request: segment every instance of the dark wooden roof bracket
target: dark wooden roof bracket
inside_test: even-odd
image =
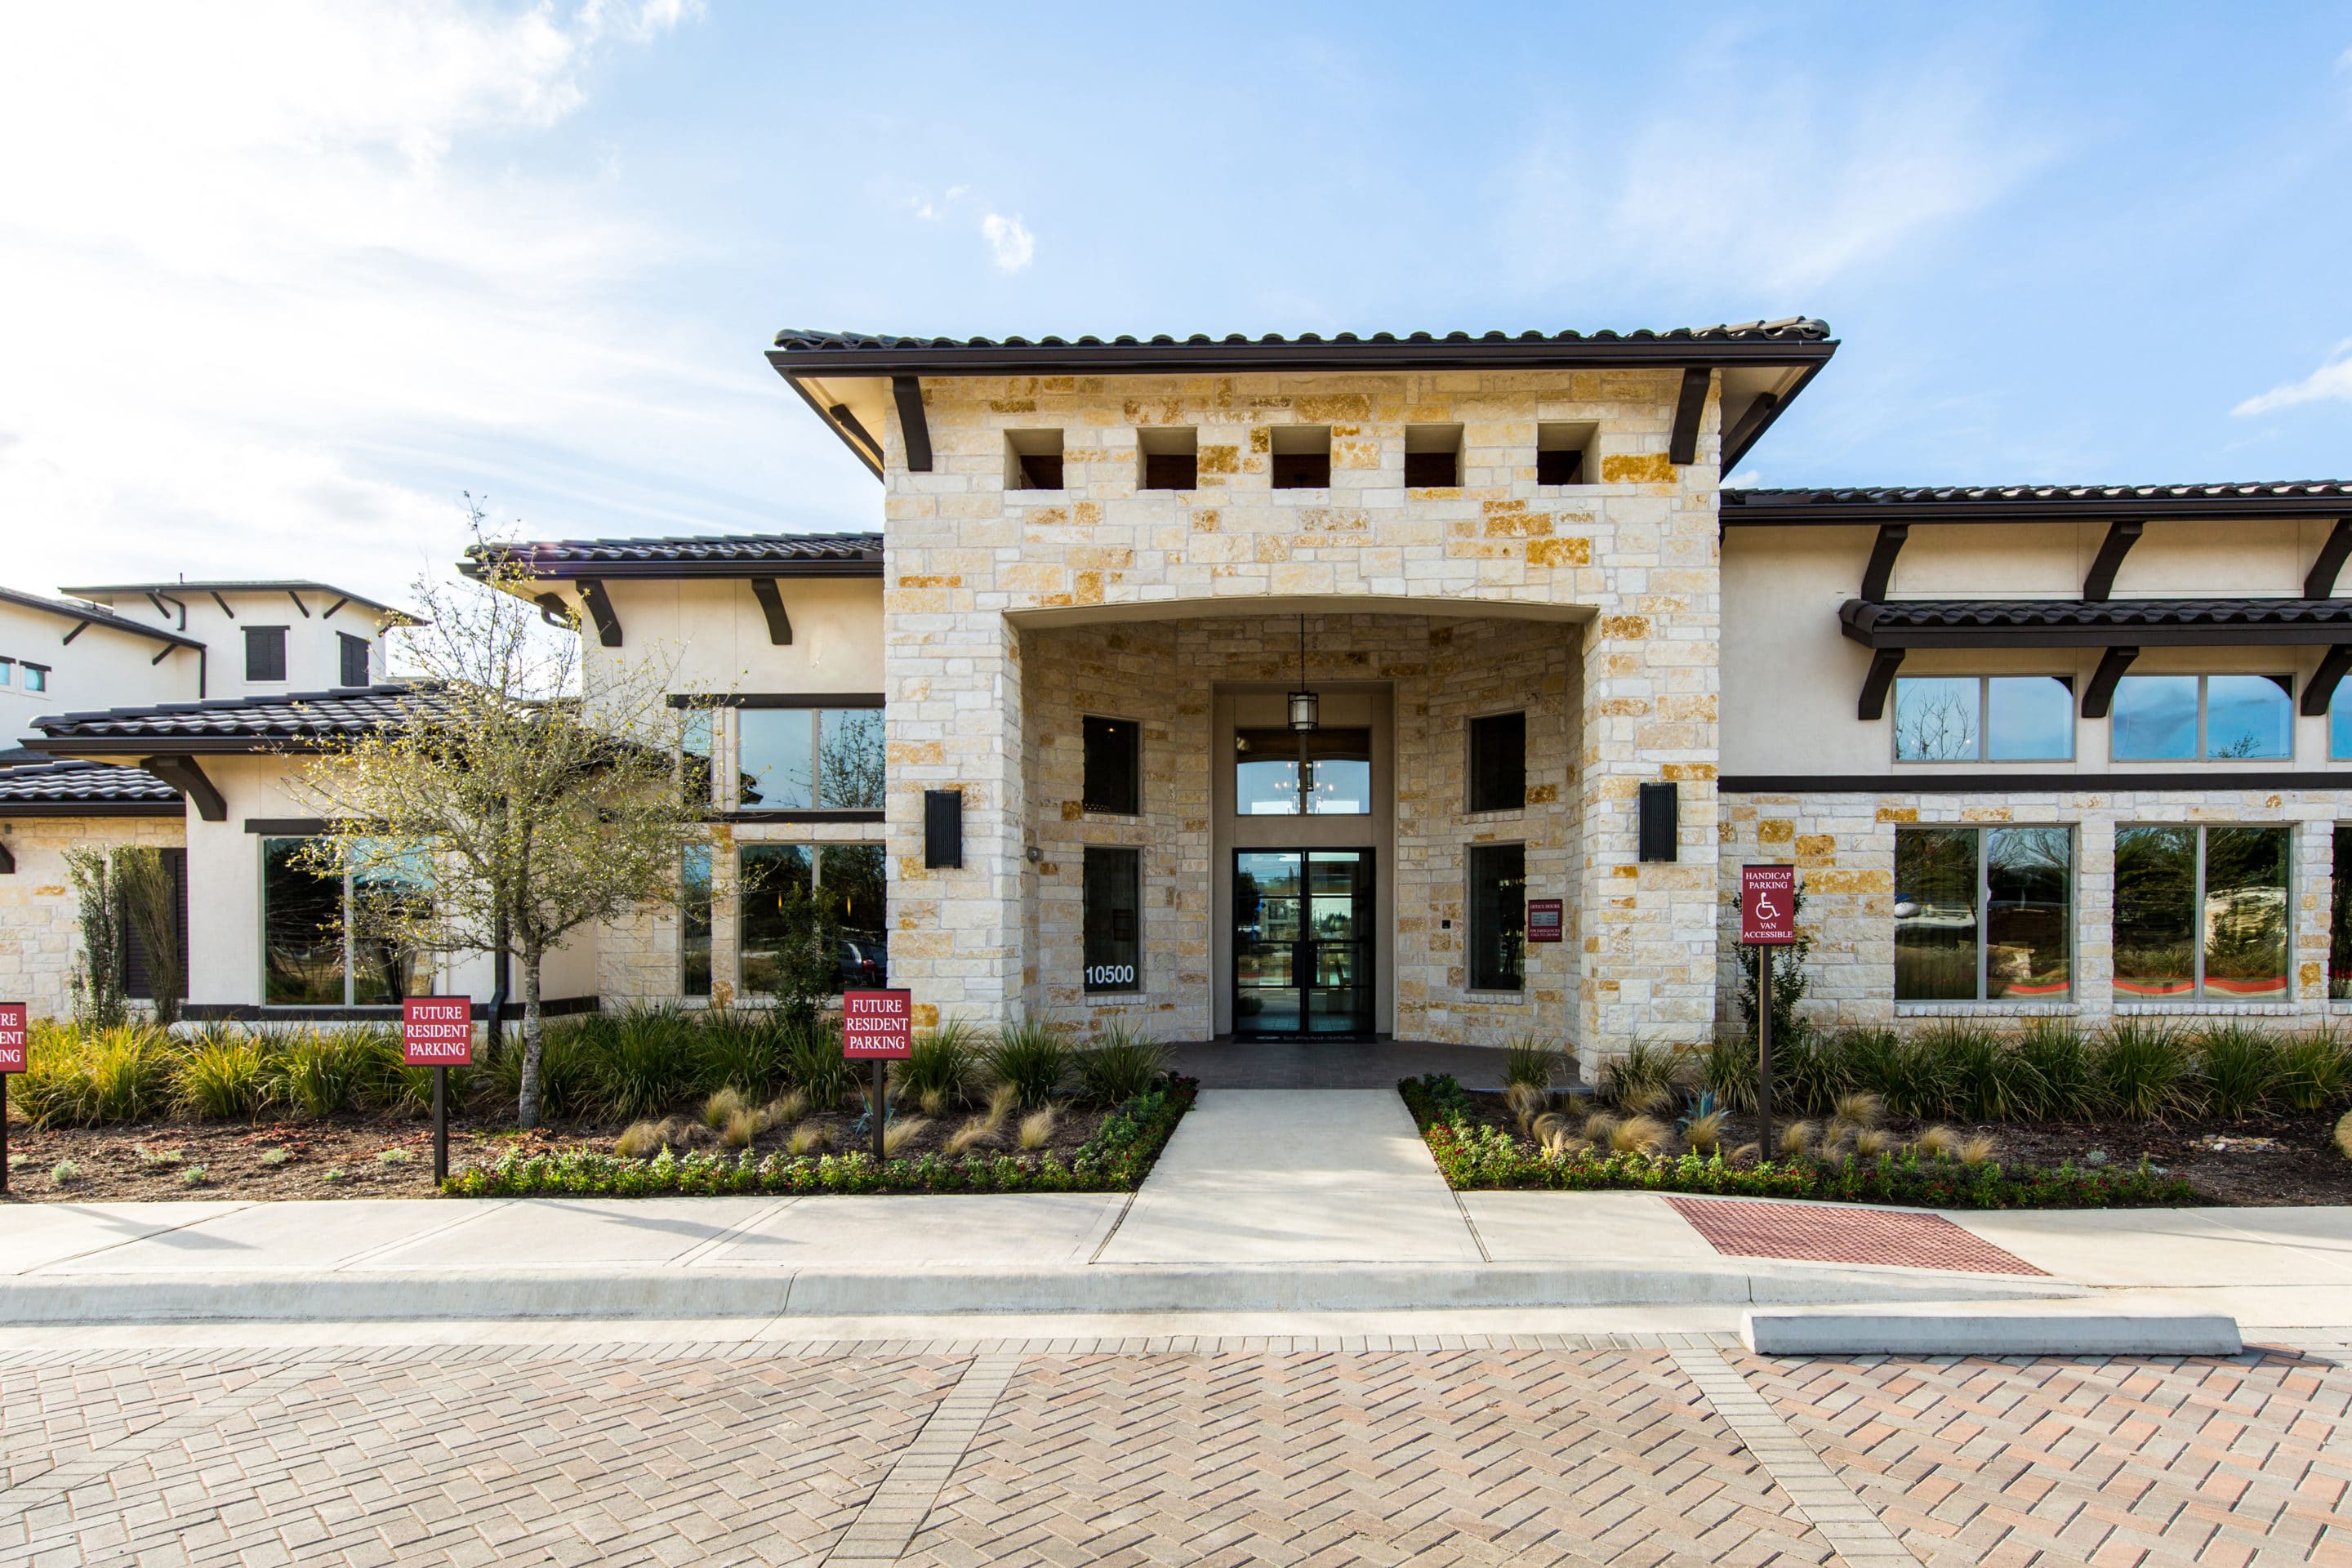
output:
[[[2303,596],[2307,599],[2322,599],[2333,597],[2337,578],[2347,558],[2352,556],[2352,517],[2336,521],[2329,536],[2323,545],[2305,582]]]
[[[2081,707],[2082,718],[2092,720],[2105,719],[2110,713],[2114,694],[2118,683],[2141,651],[2137,647],[2110,647],[2104,652],[2100,663],[2084,690]]]
[[[1906,650],[1901,647],[1875,648],[1860,696],[1857,711],[1859,721],[1874,722],[1883,717],[1887,696],[1899,668],[1905,658]]]
[[[793,641],[793,631],[780,595],[776,579],[772,576],[756,576],[750,579],[751,586],[765,617],[772,644],[778,647],[791,646]]]
[[[574,629],[574,622],[570,608],[559,595],[551,593],[543,593],[536,595],[533,602],[541,608],[543,621],[549,626],[566,630]]]
[[[1688,466],[1696,460],[1696,444],[1707,394],[1712,381],[1711,369],[1695,366],[1685,368],[1669,442],[1669,461],[1677,466]]]
[[[226,821],[226,801],[193,757],[184,754],[144,757],[139,764],[143,770],[176,788],[195,807],[202,820],[212,822]]]
[[[1880,525],[1861,585],[1861,598],[1874,603],[1885,601],[1891,581],[1891,575],[1900,552],[1907,539],[1910,525],[1903,523],[1885,523]]]
[[[604,584],[601,580],[581,579],[576,585],[596,627],[602,647],[623,647],[623,628]]]
[[[919,375],[893,375],[890,383],[907,450],[909,471],[929,472],[933,468],[933,452],[923,405]]]
[[[2126,557],[2141,535],[2144,524],[2137,521],[2118,521],[2112,523],[2084,581],[2082,596],[2085,602],[2106,602],[2110,597],[2116,578]]]
[[[2313,677],[2305,685],[2300,701],[2300,711],[2305,717],[2322,717],[2328,713],[2335,690],[2346,673],[2352,670],[2352,645],[2337,644],[2328,647]]]

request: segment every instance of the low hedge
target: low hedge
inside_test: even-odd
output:
[[[1878,1203],[1943,1208],[2006,1209],[2193,1205],[2199,1196],[2187,1179],[2147,1165],[2084,1171],[2071,1164],[2011,1171],[1992,1161],[1977,1165],[1919,1156],[1916,1150],[1867,1158],[1849,1154],[1836,1160],[1790,1159],[1736,1166],[1718,1153],[1652,1154],[1591,1150],[1558,1156],[1527,1146],[1501,1129],[1477,1121],[1466,1096],[1450,1074],[1400,1081],[1398,1088],[1447,1181],[1454,1189],[1638,1190],[1774,1198]]]
[[[529,1155],[515,1152],[489,1165],[470,1167],[451,1175],[443,1191],[467,1197],[686,1195],[1132,1191],[1140,1184],[1172,1131],[1196,1097],[1198,1080],[1177,1077],[1118,1108],[1066,1163],[1057,1156],[1003,1153],[891,1159],[877,1164],[869,1152],[812,1156],[695,1152],[679,1158],[666,1149],[650,1162],[582,1150]]]

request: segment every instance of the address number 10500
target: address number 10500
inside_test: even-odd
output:
[[[1136,984],[1136,966],[1129,964],[1090,965],[1085,969],[1085,983],[1091,986],[1130,985]]]

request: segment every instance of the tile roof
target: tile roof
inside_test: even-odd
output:
[[[2329,514],[2344,510],[2352,499],[2352,480],[2311,480],[2161,485],[2023,485],[1961,487],[1862,487],[1724,489],[1719,497],[1724,522],[1813,521],[1879,521],[1907,513],[1925,519],[2051,513],[2139,518],[2169,514],[2246,516],[2284,512]]]
[[[1837,347],[1827,323],[1812,318],[1791,318],[1662,331],[1525,331],[1299,334],[1078,337],[929,337],[796,329],[779,331],[768,357],[785,376],[835,373],[861,376],[901,373],[955,374],[1049,368],[1147,374],[1195,370],[1408,368],[1415,366],[1760,363],[1825,360]]]
[[[546,541],[468,548],[460,565],[469,574],[478,575],[482,561],[500,552],[520,560],[536,575],[558,579],[607,576],[647,576],[880,575],[884,538],[878,531],[802,534],[785,533]]]
[[[43,716],[34,721],[45,738],[40,750],[173,751],[254,751],[279,742],[352,736],[399,725],[404,719],[404,702],[417,695],[412,685],[394,684],[366,688],[135,707]]]
[[[0,813],[12,807],[94,805],[117,808],[148,806],[176,813],[182,805],[177,789],[139,768],[107,764],[78,759],[45,760],[0,769]]]
[[[54,615],[60,618],[80,621],[174,646],[199,649],[205,646],[201,641],[159,626],[149,625],[90,604],[55,599],[0,586],[0,602],[14,604]]]
[[[1873,647],[1979,646],[2005,641],[2029,646],[2099,646],[2140,643],[2154,645],[2352,642],[2352,599],[2215,598],[2116,600],[1969,600],[1845,601],[1839,615],[1845,637]]]

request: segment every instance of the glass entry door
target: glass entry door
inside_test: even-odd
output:
[[[1373,1033],[1373,852],[1360,849],[1237,850],[1234,857],[1234,1031],[1236,1037],[1368,1037]]]

